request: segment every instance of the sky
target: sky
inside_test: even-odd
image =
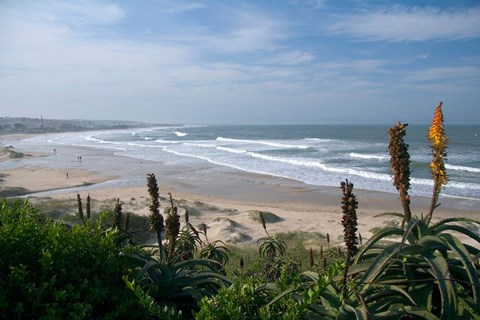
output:
[[[451,1],[268,0],[260,1],[197,1],[181,0],[106,1],[0,0],[0,116],[20,116],[62,119],[102,119],[143,121],[155,123],[216,124],[314,124],[429,123],[436,105],[442,100],[446,123],[480,123],[480,1]]]

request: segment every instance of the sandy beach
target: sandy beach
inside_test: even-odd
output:
[[[193,226],[205,223],[208,227],[209,240],[220,240],[241,245],[255,244],[258,239],[265,236],[262,226],[255,218],[255,210],[271,213],[279,218],[277,222],[268,224],[268,229],[271,234],[282,232],[297,232],[318,234],[319,239],[328,233],[334,243],[342,243],[341,210],[340,206],[341,196],[340,188],[314,186],[287,179],[243,172],[235,172],[219,169],[205,173],[205,168],[191,168],[176,164],[145,161],[116,155],[113,151],[68,146],[57,148],[56,153],[38,158],[7,160],[1,161],[1,175],[0,190],[19,187],[33,202],[45,199],[71,200],[75,204],[77,192],[85,199],[88,194],[103,206],[110,203],[113,208],[116,197],[122,202],[124,211],[148,216],[148,195],[146,185],[146,173],[156,173],[161,196],[165,198],[171,192],[182,216],[188,209]],[[358,229],[364,239],[368,239],[376,228],[392,222],[392,218],[387,217],[373,218],[378,214],[386,212],[402,212],[397,194],[358,190],[354,190],[360,205],[357,211],[359,224]],[[479,218],[480,211],[463,208],[461,199],[444,198],[434,215],[434,220],[456,216],[460,217]],[[428,210],[429,198],[415,196],[412,200],[413,213],[417,215],[425,214]],[[169,206],[168,201],[161,201],[162,208]],[[305,246],[316,246],[317,242],[313,240]],[[82,161],[78,158],[81,153]]]

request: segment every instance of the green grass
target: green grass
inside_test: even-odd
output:
[[[243,258],[244,262],[244,272],[248,269],[256,271],[260,270],[258,248],[252,245],[248,246],[226,245],[230,251],[229,260],[225,267],[228,276],[235,277],[235,271],[240,271],[240,259]]]
[[[34,198],[30,199],[31,203],[41,212],[52,218],[56,218],[56,219],[60,218],[65,215],[74,215],[77,211],[77,205],[76,200],[72,199],[54,199],[48,197],[44,198]]]

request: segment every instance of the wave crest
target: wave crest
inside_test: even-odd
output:
[[[306,145],[301,145],[287,144],[275,142],[260,140],[255,140],[235,139],[231,138],[217,137],[216,140],[219,141],[225,142],[244,143],[259,144],[273,147],[286,148],[307,149],[310,147]]]
[[[476,173],[480,173],[480,168],[476,168],[472,167],[455,165],[445,164],[445,167],[448,169],[458,171],[464,171]]]
[[[178,131],[174,131],[174,134],[179,137],[183,137],[189,135],[189,134],[184,132]]]
[[[374,154],[365,154],[355,153],[353,152],[348,155],[352,158],[369,159],[371,159],[381,161],[387,161],[388,159],[388,157]]]

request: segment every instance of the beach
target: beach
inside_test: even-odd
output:
[[[99,210],[109,206],[113,209],[116,199],[120,199],[124,212],[131,212],[141,215],[148,215],[149,200],[146,185],[146,174],[155,173],[158,182],[163,209],[169,206],[168,193],[172,195],[182,217],[189,210],[190,222],[194,225],[207,224],[209,240],[220,240],[239,245],[253,245],[266,234],[255,215],[256,211],[268,212],[279,218],[279,222],[267,223],[269,234],[296,232],[317,235],[320,239],[328,234],[333,243],[341,243],[343,234],[341,223],[342,211],[340,206],[341,188],[310,185],[295,180],[247,172],[227,170],[221,167],[212,168],[207,162],[203,166],[191,167],[173,162],[156,162],[118,155],[112,150],[78,146],[55,146],[55,152],[46,150],[50,145],[38,146],[29,151],[40,152],[37,157],[0,161],[2,179],[0,187],[4,189],[16,188],[33,202],[49,200],[72,201],[72,209],[67,214],[75,214],[77,192],[84,199],[89,195],[100,206],[91,210]],[[357,211],[359,232],[363,239],[368,239],[376,228],[395,223],[391,217],[374,217],[379,214],[387,212],[403,212],[397,195],[393,193],[354,189],[359,205]],[[453,217],[479,218],[480,210],[466,209],[462,199],[446,198],[441,200],[442,205],[435,211],[433,221]],[[428,210],[429,198],[417,196],[412,198],[412,210],[415,215],[424,215]],[[22,144],[17,148],[14,141],[5,136],[1,138],[21,152],[28,152]],[[311,241],[304,245],[315,247],[317,242]]]

